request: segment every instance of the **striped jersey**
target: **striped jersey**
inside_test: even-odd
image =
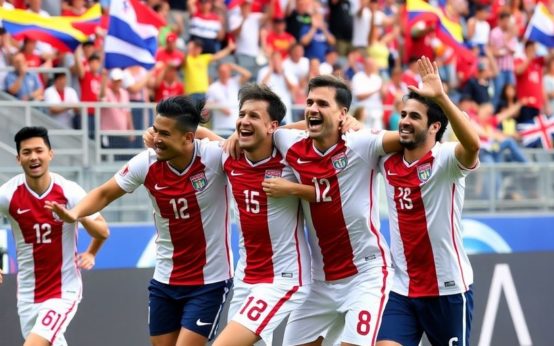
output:
[[[314,279],[329,281],[343,279],[364,271],[373,266],[389,266],[390,262],[388,246],[379,231],[380,227],[378,208],[377,173],[379,156],[384,154],[382,143],[383,133],[378,135],[366,130],[348,133],[341,138],[338,143],[323,153],[317,150],[305,131],[279,129],[274,135],[275,145],[281,152],[301,183],[316,186],[316,203],[302,201],[305,219],[309,232],[309,238],[312,254],[312,274]]]
[[[262,182],[267,178],[278,177],[297,182],[291,169],[283,163],[281,154],[275,149],[272,155],[266,159],[255,163],[251,162],[243,155],[237,160],[232,159],[228,155],[224,155],[224,169],[227,175],[232,195],[237,208],[237,222],[240,233],[239,244],[240,257],[236,270],[236,276],[243,281],[250,284],[269,283],[284,281],[300,286],[311,282],[310,254],[304,233],[304,222],[299,199],[292,196],[280,198],[272,198],[267,196],[262,188]]]
[[[80,272],[77,266],[77,223],[66,223],[59,219],[55,213],[44,207],[46,201],[54,201],[71,209],[87,194],[77,183],[67,180],[56,173],[49,173],[51,178],[50,186],[41,196],[30,189],[26,183],[24,174],[17,175],[0,187],[0,213],[7,216],[12,228],[16,246],[18,269],[18,301],[40,303],[50,299],[59,298],[80,299],[82,290],[82,284]],[[90,218],[96,218],[99,214],[93,214]]]
[[[115,180],[124,191],[130,193],[143,184],[152,202],[154,220],[157,231],[156,248],[156,262],[154,279],[162,283],[173,285],[203,285],[229,279],[232,275],[230,251],[228,199],[226,195],[226,180],[222,168],[222,150],[217,142],[195,140],[193,157],[189,165],[181,173],[165,161],[158,161],[154,150],[150,149],[136,155],[115,176]]]
[[[405,296],[414,297],[436,296],[463,293],[473,281],[473,272],[467,255],[463,247],[461,217],[464,197],[465,177],[471,170],[462,167],[455,156],[455,142],[438,143],[421,159],[410,164],[405,161],[402,152],[386,156],[380,161],[380,170],[385,178],[389,210],[392,258],[395,269],[394,281],[392,290]]]

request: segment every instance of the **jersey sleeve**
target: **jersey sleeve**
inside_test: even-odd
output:
[[[152,155],[155,158],[155,153],[151,148],[138,154],[134,157],[121,169],[114,176],[117,183],[125,192],[132,193],[137,188],[144,183],[150,164]]]
[[[276,147],[284,158],[287,152],[292,145],[307,136],[306,131],[291,129],[277,129],[273,136],[275,148]]]
[[[0,215],[4,215],[6,216],[8,215],[9,207],[10,199],[9,201],[8,190],[8,186],[9,182],[0,186]]]
[[[455,155],[455,149],[458,142],[447,142],[442,144],[441,145],[441,149],[439,155],[439,160],[445,167],[448,174],[453,180],[456,179],[466,177],[470,173],[476,170],[479,166],[479,162],[473,167],[466,167],[461,164],[458,160]]]
[[[213,170],[218,174],[223,174],[223,165],[222,163],[223,149],[221,146],[221,142],[217,141],[211,141],[206,138],[198,141],[198,147],[199,153],[206,168]]]
[[[76,183],[72,181],[67,181],[67,184],[64,188],[65,196],[67,199],[67,208],[70,209],[74,208],[87,194],[85,190],[81,186]],[[101,214],[98,212],[92,214],[87,217],[88,219],[93,220],[97,218]]]
[[[374,132],[376,131],[367,129],[363,129],[358,131],[349,131],[344,135],[348,147],[359,155],[370,164],[377,164],[379,157],[385,155],[385,152],[383,148],[383,139],[385,131]]]

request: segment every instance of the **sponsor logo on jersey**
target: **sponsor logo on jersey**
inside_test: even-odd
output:
[[[293,273],[291,273],[283,272],[282,274],[281,272],[281,277],[286,278],[293,278]]]
[[[282,171],[280,170],[272,169],[268,169],[270,170],[266,170],[265,173],[264,178],[267,179],[273,178],[277,178],[282,176]]]
[[[452,287],[456,286],[456,285],[455,281],[446,281],[448,282],[444,282],[444,286],[447,287]]]
[[[129,170],[129,168],[127,164],[120,170],[120,173],[119,171],[120,176],[126,176],[128,174]]]
[[[206,187],[208,183],[204,172],[203,172],[190,177],[191,182],[193,186],[196,191],[203,191]]]
[[[347,166],[348,162],[346,154],[343,152],[336,155],[331,158],[333,166],[337,171],[341,171],[342,170]]]
[[[429,163],[427,163],[417,167],[417,171],[418,177],[421,183],[425,183],[430,178],[431,174],[431,164]]]

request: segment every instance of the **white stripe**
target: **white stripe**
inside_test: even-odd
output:
[[[137,61],[149,64],[155,64],[155,59],[148,50],[138,47],[120,39],[116,37],[112,36],[107,36],[105,42],[105,54],[113,53],[117,53],[128,56],[132,58]]]
[[[462,340],[462,346],[466,346],[466,315],[467,303],[465,295],[465,293],[461,293],[462,298],[463,302],[463,310],[462,323],[463,327]]]
[[[136,14],[133,7],[129,4],[126,11],[123,7],[123,2],[119,1],[112,1],[110,8],[110,17],[116,17],[121,20],[127,23],[140,37],[145,38],[155,37],[158,35],[158,31],[156,27],[150,24],[146,24],[138,23],[137,20]]]
[[[210,340],[215,332],[216,332],[219,324],[219,317],[224,305],[226,301],[227,296],[229,292],[229,288],[227,286],[224,288],[224,292],[222,297],[222,301],[219,309],[214,320],[212,327],[208,336],[208,340]],[[225,280],[225,284],[227,284],[229,280]]]

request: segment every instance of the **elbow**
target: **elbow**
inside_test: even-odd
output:
[[[108,227],[107,224],[104,224],[99,231],[95,236],[95,238],[99,240],[104,241],[108,239],[110,235],[110,232]]]

